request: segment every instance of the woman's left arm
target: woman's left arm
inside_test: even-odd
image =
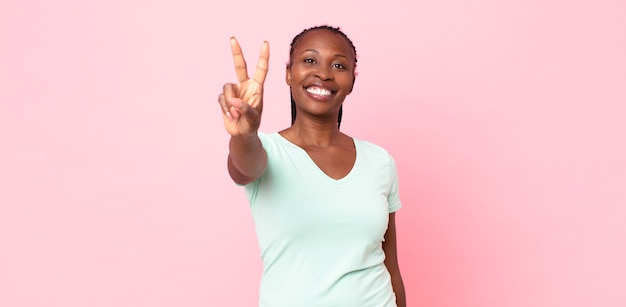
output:
[[[386,257],[384,262],[391,276],[392,285],[395,293],[397,306],[400,307],[406,307],[406,298],[405,291],[398,263],[397,252],[396,230],[395,223],[395,212],[389,213],[389,221],[387,230],[384,237],[383,248]]]

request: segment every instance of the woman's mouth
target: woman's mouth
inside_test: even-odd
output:
[[[315,100],[320,101],[328,101],[334,93],[335,92],[329,89],[316,86],[306,87],[306,91],[308,94],[308,96]]]

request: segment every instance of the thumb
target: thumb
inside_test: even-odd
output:
[[[258,129],[260,122],[260,111],[246,103],[243,103],[237,111],[239,112],[240,120],[247,125],[249,129],[255,130]]]

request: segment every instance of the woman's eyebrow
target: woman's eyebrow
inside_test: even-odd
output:
[[[312,52],[318,54],[319,54],[319,51],[315,49],[306,49],[302,51],[304,52],[302,53],[307,52]],[[346,55],[342,54],[334,54],[334,57],[340,57],[345,58],[347,59],[348,57]]]

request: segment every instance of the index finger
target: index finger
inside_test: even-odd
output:
[[[240,46],[238,42],[235,37],[231,37],[230,42],[231,49],[233,57],[236,72],[239,82],[243,82],[249,79],[247,72],[247,66]]]
[[[269,59],[269,43],[265,40],[262,46],[260,55],[254,75],[254,80],[261,84],[263,84],[267,75]]]

